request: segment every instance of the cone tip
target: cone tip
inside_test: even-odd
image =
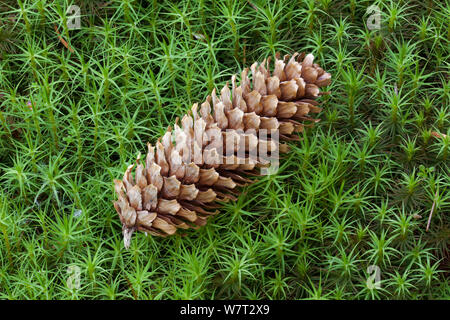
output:
[[[130,227],[123,226],[123,231],[124,243],[125,249],[128,249],[130,246],[132,234],[133,234],[135,230],[134,226],[133,228],[128,228]]]

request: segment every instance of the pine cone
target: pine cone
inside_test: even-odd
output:
[[[239,193],[235,188],[254,182],[247,177],[261,175],[261,170],[278,161],[278,154],[289,151],[287,145],[278,141],[298,140],[297,132],[301,132],[305,125],[302,121],[310,121],[312,126],[317,120],[308,116],[309,112],[316,113],[322,111],[315,99],[328,92],[320,92],[319,88],[330,84],[332,76],[314,63],[314,56],[295,53],[290,59],[286,55],[282,60],[277,53],[272,74],[269,70],[270,59],[264,60],[262,64],[254,63],[250,68],[253,79],[249,79],[247,67],[242,73],[240,86],[236,86],[236,76],[231,77],[232,91],[226,83],[217,97],[215,88],[198,110],[198,104],[194,104],[190,112],[182,118],[180,128],[177,118],[173,132],[170,127],[154,146],[149,144],[144,166],[139,154],[135,163],[128,167],[122,180],[114,180],[115,191],[119,199],[113,203],[122,223],[125,247],[129,247],[131,236],[136,229],[153,235],[160,236],[172,235],[179,229],[197,228],[206,224],[208,217],[217,213],[220,206],[217,202],[235,200]]]

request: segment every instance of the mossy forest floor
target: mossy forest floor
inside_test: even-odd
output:
[[[446,299],[450,298],[449,272],[450,212],[449,173],[450,113],[449,69],[450,1],[335,1],[329,0],[269,1],[147,1],[141,0],[87,1],[7,0],[0,3],[0,298],[13,299],[383,299]],[[113,207],[113,179],[120,177],[139,152],[145,153],[147,141],[153,142],[195,102],[202,102],[214,87],[219,88],[241,69],[278,52],[288,55],[296,51],[314,53],[317,62],[332,75],[331,95],[322,97],[321,123],[301,134],[302,142],[292,145],[277,175],[262,177],[258,183],[244,189],[237,203],[229,203],[204,227],[183,237],[155,238],[141,233],[134,235],[129,251],[124,250],[120,221]],[[80,7],[80,27],[72,30],[74,11],[67,10],[71,4]]]

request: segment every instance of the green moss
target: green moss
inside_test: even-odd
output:
[[[448,6],[430,1],[382,1],[380,30],[366,30],[367,10],[372,1],[274,1],[180,1],[175,2],[115,1],[105,5],[80,1],[81,30],[68,30],[67,1],[58,1],[58,6],[46,0],[13,2],[0,6],[0,281],[0,297],[15,299],[128,299],[233,298],[256,299],[355,299],[448,299],[450,183],[449,170],[449,83],[448,79],[449,41]],[[324,110],[317,126],[301,134],[302,139],[283,160],[279,173],[244,189],[237,203],[228,203],[208,225],[183,237],[161,239],[139,234],[133,238],[129,251],[123,249],[120,223],[111,202],[114,198],[112,180],[119,177],[148,141],[154,142],[193,102],[202,102],[214,86],[218,87],[240,70],[277,52],[288,54],[297,51],[312,52],[321,66],[332,74],[331,96],[322,98]],[[367,287],[371,264],[380,267],[381,287]],[[68,286],[78,269],[81,286],[77,289]],[[54,28],[55,24],[73,53],[60,42]],[[433,207],[430,229],[426,231],[428,219]],[[441,139],[436,132],[448,135]]]

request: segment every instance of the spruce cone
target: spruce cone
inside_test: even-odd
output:
[[[261,170],[278,162],[278,153],[288,152],[287,144],[279,144],[279,140],[298,140],[297,132],[302,132],[304,125],[302,121],[312,121],[311,125],[318,120],[308,116],[309,113],[319,113],[321,109],[315,99],[328,92],[320,92],[319,88],[330,84],[332,76],[314,63],[314,56],[295,53],[290,59],[286,55],[282,60],[277,53],[272,74],[269,69],[270,58],[261,64],[254,63],[250,68],[253,79],[249,79],[247,67],[242,73],[240,86],[236,86],[236,76],[232,77],[232,91],[226,83],[217,97],[215,89],[202,105],[194,104],[190,112],[181,119],[181,128],[176,121],[173,132],[170,127],[154,146],[149,144],[145,162],[138,156],[136,162],[128,167],[122,180],[114,180],[115,188],[118,200],[113,203],[122,223],[125,247],[129,247],[131,236],[136,229],[153,235],[162,236],[172,235],[179,229],[197,228],[206,224],[208,217],[217,213],[218,201],[235,200],[239,193],[234,189],[254,181],[245,177],[259,175]]]

